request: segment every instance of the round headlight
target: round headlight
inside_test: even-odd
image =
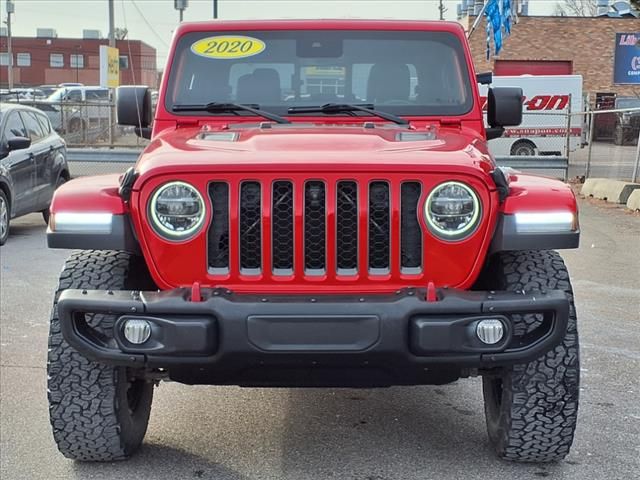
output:
[[[477,196],[471,187],[459,182],[451,181],[438,185],[429,195],[425,204],[425,214],[428,227],[433,234],[442,239],[452,241],[461,240],[474,232],[481,214],[481,207]]]
[[[153,227],[158,234],[170,240],[183,240],[195,234],[203,224],[205,217],[204,201],[197,189],[187,183],[176,181],[167,183],[158,188],[151,198],[149,205],[149,213]]]

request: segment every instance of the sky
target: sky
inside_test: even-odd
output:
[[[311,18],[386,18],[409,19],[439,19],[438,0],[218,0],[219,19]],[[14,36],[35,36],[36,28],[54,28],[60,37],[81,38],[83,29],[98,29],[106,38],[108,34],[108,0],[14,0],[15,13],[12,19],[12,28]],[[173,31],[178,23],[178,13],[174,8],[174,0],[115,0],[115,27],[127,28],[131,39],[142,40],[157,49],[158,66],[164,65]],[[184,16],[184,21],[198,21],[213,18],[213,0],[189,0]],[[530,0],[529,14],[534,15],[550,14],[559,0]],[[445,19],[455,20],[457,0],[445,0]],[[5,0],[0,0],[2,21],[6,19]]]

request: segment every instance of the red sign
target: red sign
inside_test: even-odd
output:
[[[564,110],[568,107],[570,99],[570,95],[537,95],[529,99],[525,96],[523,100],[524,111],[559,110]],[[487,110],[487,97],[480,97],[483,106],[483,110]]]

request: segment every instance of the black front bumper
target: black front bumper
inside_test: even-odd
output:
[[[98,362],[121,366],[166,370],[172,378],[187,383],[200,383],[277,386],[304,385],[365,386],[401,384],[446,383],[474,369],[486,369],[531,361],[562,342],[567,327],[569,303],[563,291],[521,293],[438,290],[438,301],[426,302],[423,289],[405,289],[392,294],[359,296],[325,295],[316,296],[238,295],[222,289],[203,289],[201,302],[190,301],[190,289],[160,292],[66,290],[59,297],[58,310],[62,331],[67,342],[87,357]],[[131,318],[144,318],[151,324],[151,338],[142,345],[132,345],[123,336],[124,323]],[[505,328],[504,339],[493,345],[485,345],[476,336],[477,322],[488,318],[501,320]],[[113,338],[94,329],[97,313],[115,315]]]

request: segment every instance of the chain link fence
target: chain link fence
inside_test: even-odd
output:
[[[570,176],[580,178],[599,177],[638,182],[640,173],[640,108],[628,108],[627,109],[593,110],[580,113],[584,118],[584,148],[575,152],[570,159]]]
[[[556,96],[535,105],[537,110],[524,112],[521,126],[507,128],[503,136],[490,141],[489,148],[500,165],[566,179],[597,177],[638,181],[640,158],[640,148],[637,143],[640,136],[640,108],[635,108],[570,112],[570,102],[563,102],[563,96]],[[42,110],[49,118],[53,127],[68,142],[71,176],[79,176],[121,172],[128,168],[148,141],[135,135],[132,127],[119,127],[115,120],[115,106],[112,101],[56,102],[32,100],[20,100],[20,102]]]

